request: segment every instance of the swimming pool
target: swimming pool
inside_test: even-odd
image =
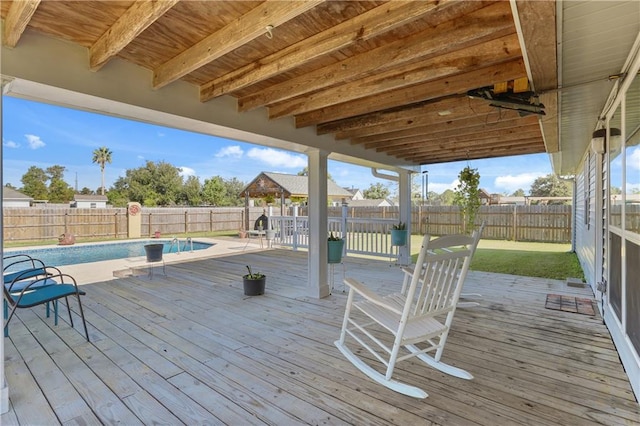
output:
[[[83,245],[58,246],[50,248],[23,250],[14,250],[3,253],[7,256],[13,254],[27,254],[35,258],[42,260],[46,265],[59,266],[69,265],[126,258],[144,256],[146,255],[144,247],[147,244],[164,243],[163,253],[177,252],[176,245],[171,246],[171,240],[163,240],[153,239],[151,240],[141,240],[122,242]],[[215,244],[212,243],[197,242],[193,241],[193,251],[207,249]],[[191,243],[185,244],[185,240],[181,240],[180,245],[180,251],[191,251]]]

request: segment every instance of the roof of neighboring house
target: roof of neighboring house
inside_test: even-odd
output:
[[[308,176],[303,176],[269,172],[261,172],[258,176],[251,181],[241,192],[242,197],[247,191],[250,197],[260,197],[269,194],[279,195],[284,192],[285,197],[308,197]],[[352,195],[350,192],[342,188],[332,181],[328,179],[327,192],[329,197],[338,197],[351,199]]]
[[[349,192],[354,195],[358,192],[361,190],[358,188],[350,187],[352,188],[347,187],[343,187],[343,189]]]
[[[78,201],[99,202],[107,202],[108,200],[107,196],[103,195],[93,195],[75,194],[74,197],[74,201]]]
[[[13,200],[30,201],[34,199],[14,189],[7,187],[3,187],[2,190],[2,196],[3,200]]]

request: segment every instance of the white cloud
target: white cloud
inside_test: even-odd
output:
[[[523,173],[518,175],[512,176],[514,175],[499,176],[495,178],[494,183],[495,186],[498,191],[503,191],[508,193],[512,193],[519,189],[523,189],[527,193],[534,181],[539,177],[544,176],[543,174],[535,173]]]
[[[181,169],[180,173],[179,173],[181,177],[195,176],[196,174],[195,170],[193,168],[182,166],[178,167]]]
[[[306,157],[299,155],[290,154],[290,153],[269,148],[252,148],[247,152],[247,156],[252,159],[262,162],[272,167],[297,168],[303,168],[308,165]]]
[[[25,135],[25,136],[28,142],[30,148],[34,150],[44,147],[46,145],[41,139],[39,136],[28,134]]]
[[[428,187],[428,191],[430,192],[434,192],[438,194],[441,194],[448,189],[453,190],[455,189],[459,182],[457,179],[450,183],[443,183],[429,182]]]
[[[633,150],[627,158],[627,166],[631,169],[640,170],[640,147],[638,147]]]
[[[9,148],[17,148],[21,145],[13,141],[9,140],[10,141],[3,141],[3,146]]]
[[[226,157],[241,158],[243,154],[243,151],[241,147],[236,145],[232,145],[234,146],[229,146],[221,148],[215,155],[215,157],[221,158]]]

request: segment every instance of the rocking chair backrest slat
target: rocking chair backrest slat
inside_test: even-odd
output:
[[[467,269],[477,242],[478,232],[471,236],[459,235],[446,236],[431,240],[429,235],[425,235],[422,246],[410,284],[406,294],[407,299],[411,301],[408,311],[408,320],[413,316],[431,315],[435,312],[448,312],[454,310],[461,292]]]

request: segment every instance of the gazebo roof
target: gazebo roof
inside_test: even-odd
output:
[[[258,176],[251,181],[243,190],[240,195],[244,197],[248,191],[249,198],[262,197],[269,194],[280,196],[284,195],[285,198],[296,197],[308,197],[308,176],[293,175],[281,173],[265,172],[261,172]],[[328,180],[327,195],[332,198],[351,198],[352,194],[339,186],[331,180]]]

